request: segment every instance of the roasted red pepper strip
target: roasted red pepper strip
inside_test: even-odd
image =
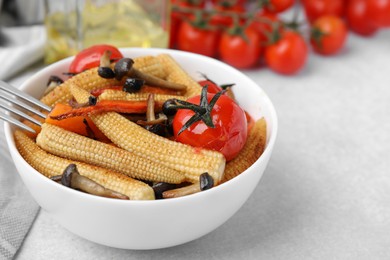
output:
[[[106,112],[131,113],[146,113],[147,109],[147,101],[133,101],[111,100],[100,100],[96,105],[78,108],[73,109],[68,112],[54,116],[50,117],[55,120],[60,120],[72,117],[79,116],[87,116],[93,114],[101,113]]]

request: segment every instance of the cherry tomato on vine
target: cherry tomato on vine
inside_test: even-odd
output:
[[[369,36],[375,33],[379,29],[373,23],[368,16],[367,7],[367,0],[349,0],[346,7],[346,17],[348,24],[349,28],[353,31],[361,35],[365,36]]]
[[[228,7],[239,6],[244,7],[246,0],[214,0],[210,1],[212,2],[214,6],[218,6],[216,5]]]
[[[308,53],[308,48],[306,43],[303,37],[298,33],[294,31],[289,30],[285,30],[281,32],[279,39],[274,43],[266,47],[265,52],[265,60],[267,65],[273,70],[279,73],[284,74],[292,74],[296,73],[303,68],[306,62]]]
[[[215,14],[213,14],[210,20],[210,24],[220,26],[230,27],[234,23],[234,19],[233,16],[236,15],[241,14],[245,12],[245,8],[243,6],[239,5],[228,6],[220,5],[215,5],[214,8]]]
[[[275,13],[279,13],[291,8],[294,3],[294,0],[267,0],[262,2],[265,2],[264,9],[268,11],[269,12]]]
[[[212,93],[215,94],[223,90],[222,89],[220,86],[219,86],[214,82],[210,80],[206,79],[204,80],[198,81],[198,82],[202,87],[207,86],[208,88],[208,93]]]
[[[211,111],[211,117],[214,124],[215,128],[208,127],[203,121],[197,121],[188,128],[178,135],[178,133],[183,126],[196,112],[186,109],[179,109],[173,119],[173,125],[174,135],[177,141],[196,147],[214,150],[222,153],[228,161],[234,158],[241,150],[246,142],[247,134],[247,125],[246,116],[244,110],[235,103],[232,99],[225,95],[221,95],[218,99]],[[186,100],[189,102],[195,104],[199,104],[200,100],[200,96],[196,96]],[[214,96],[214,94],[207,94],[207,98],[209,102]]]
[[[344,13],[344,0],[303,0],[303,5],[306,16],[309,21],[309,22],[313,22],[318,18],[324,15],[333,15],[337,16],[342,17]]]
[[[170,29],[169,34],[169,48],[173,49],[176,48],[177,43],[178,39],[178,31],[180,27],[180,25],[182,21],[181,15],[179,12],[173,11],[171,13]]]
[[[375,25],[379,27],[390,27],[390,0],[367,0],[367,13],[370,21]]]
[[[187,51],[204,55],[212,57],[216,56],[216,52],[218,44],[219,38],[219,32],[215,30],[204,28],[198,27],[194,25],[187,21],[183,21],[180,26],[178,33],[178,48],[181,50]]]
[[[100,66],[100,58],[106,50],[112,51],[111,52],[110,60],[115,60],[123,58],[122,53],[115,47],[110,45],[104,44],[95,45],[85,49],[79,52],[75,57],[70,65],[69,69],[69,73],[73,73],[76,74],[88,69]]]
[[[171,2],[173,5],[177,5],[183,7],[199,7],[203,8],[205,6],[206,2],[205,0],[171,0]]]
[[[232,33],[228,31],[223,32],[219,44],[219,50],[220,58],[225,62],[237,68],[250,68],[256,65],[259,60],[263,50],[261,41],[260,36],[255,29],[251,27],[247,27],[242,34],[237,32],[238,33]]]
[[[347,28],[343,20],[337,16],[327,15],[319,18],[313,23],[312,28],[310,42],[312,46],[315,51],[321,54],[328,55],[334,54],[340,51],[340,50],[345,44],[347,37]]]
[[[263,9],[261,9],[255,14],[255,18],[253,22],[249,25],[254,29],[257,30],[260,36],[260,38],[262,42],[266,42],[269,40],[267,34],[269,34],[273,31],[272,24],[274,24],[280,22],[277,14],[268,12]]]

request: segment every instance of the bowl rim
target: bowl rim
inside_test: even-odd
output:
[[[120,51],[125,52],[131,51],[134,52],[162,53],[175,54],[180,55],[197,57],[208,60],[230,69],[237,71],[249,80],[253,84],[259,88],[259,90],[263,92],[263,98],[269,111],[270,118],[272,119],[270,127],[267,124],[267,129],[271,129],[270,135],[267,130],[267,141],[265,148],[261,156],[250,167],[240,174],[227,182],[219,184],[211,189],[181,197],[169,199],[151,200],[120,200],[97,196],[71,189],[63,186],[51,180],[32,167],[21,155],[17,149],[14,140],[13,134],[15,127],[11,126],[8,122],[4,122],[4,131],[8,147],[11,153],[12,154],[16,155],[23,165],[31,170],[43,181],[51,184],[48,185],[58,185],[57,188],[63,189],[64,192],[69,192],[74,195],[83,198],[93,200],[97,202],[123,205],[152,205],[150,206],[170,204],[175,202],[192,203],[188,201],[199,199],[211,193],[217,193],[230,185],[235,185],[238,180],[245,177],[251,169],[255,167],[265,159],[266,155],[271,153],[276,140],[278,129],[278,120],[275,108],[267,93],[255,82],[241,71],[223,62],[213,58],[202,55],[179,50],[166,49],[160,48],[133,48],[120,48]],[[72,59],[75,57],[71,56],[44,67],[35,73],[21,84],[19,87],[23,92],[30,82],[38,79],[45,74],[50,69],[63,66]],[[15,162],[14,157],[12,156],[14,164]]]

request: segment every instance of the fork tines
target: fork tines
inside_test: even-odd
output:
[[[0,81],[0,107],[7,111],[17,115],[24,119],[29,121],[40,126],[42,123],[14,106],[15,105],[27,111],[40,117],[45,118],[46,116],[45,114],[38,110],[39,109],[47,111],[51,111],[51,108],[33,97],[21,91],[5,82]],[[7,113],[0,111],[0,119],[4,120],[8,122],[24,129],[31,132],[35,132],[33,129],[16,119],[12,117]],[[38,109],[31,106],[31,104],[39,108]]]

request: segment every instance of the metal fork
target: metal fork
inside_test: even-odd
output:
[[[39,117],[46,118],[45,114],[38,110],[39,109],[50,112],[51,111],[51,107],[44,104],[40,101],[29,95],[21,91],[7,83],[3,81],[0,81],[0,107],[7,111],[17,115],[24,119],[29,121],[40,126],[42,125],[42,123],[24,112],[18,109],[14,106],[12,104],[16,105],[24,110],[39,116]],[[35,131],[30,127],[24,124],[19,120],[14,118],[8,114],[0,110],[0,119],[4,120],[21,128],[30,132],[35,133]],[[36,106],[34,107],[30,105]]]

